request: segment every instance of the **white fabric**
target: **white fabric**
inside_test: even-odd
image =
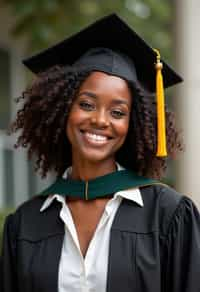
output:
[[[141,194],[138,188],[135,188],[126,190],[115,193],[112,199],[107,202],[106,206],[89,246],[85,258],[82,255],[76,230],[70,210],[67,205],[64,197],[57,194],[49,196],[45,201],[40,210],[41,212],[50,206],[54,199],[60,202],[62,206],[60,213],[60,217],[64,223],[65,227],[65,233],[61,255],[59,266],[58,287],[58,292],[106,292],[107,272],[109,248],[110,231],[114,217],[123,198],[131,200],[135,202],[142,207],[143,206],[143,202]],[[63,177],[67,178],[72,168],[68,168]],[[123,168],[117,163],[117,169],[119,170]]]

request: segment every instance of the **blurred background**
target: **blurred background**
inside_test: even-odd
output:
[[[177,115],[178,125],[182,130],[185,144],[185,151],[177,158],[175,163],[169,163],[166,182],[173,186],[179,191],[191,197],[200,208],[200,176],[199,172],[200,158],[200,61],[199,53],[200,49],[200,37],[199,33],[200,21],[200,0],[93,0],[3,0],[0,4],[0,208],[4,217],[6,213],[46,187],[54,178],[51,173],[44,181],[34,172],[34,163],[28,161],[25,150],[14,150],[13,145],[17,137],[6,136],[6,129],[18,110],[14,98],[20,96],[21,92],[30,81],[33,76],[23,67],[21,60],[72,34],[100,17],[113,12],[117,13],[138,33],[153,47],[157,48],[161,51],[163,59],[170,63],[184,78],[184,82],[166,93],[169,97],[167,101]]]

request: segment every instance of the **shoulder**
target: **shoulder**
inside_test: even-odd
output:
[[[40,205],[45,198],[40,198],[36,196],[36,197],[33,198],[23,203],[12,213],[7,216],[5,220],[4,227],[4,233],[10,237],[14,239],[16,239],[18,236],[18,232],[19,234],[20,227],[23,222],[27,222],[28,218],[34,214],[32,213],[37,213],[38,210]]]
[[[20,220],[21,217],[28,217],[34,214],[34,213],[37,214],[46,198],[47,197],[38,196],[36,196],[24,202],[16,208],[16,210],[11,214],[7,216],[7,221],[12,222],[14,222]]]
[[[15,232],[17,239],[24,239],[32,241],[36,241],[54,234],[61,232],[59,217],[59,213],[60,205],[55,201],[46,211],[42,212],[40,210],[43,204],[47,197],[45,196],[35,196],[35,197],[25,202],[17,208],[13,214],[9,215],[7,220],[12,228]]]
[[[175,190],[167,185],[161,184],[157,184],[147,187],[140,189],[144,203],[144,208],[149,215],[154,217],[158,229],[161,235],[165,236],[168,233],[169,227],[175,219],[176,214],[181,212],[179,210],[188,204],[193,204],[189,198],[184,195],[179,193]]]
[[[44,202],[47,198],[47,196],[37,195],[19,205],[16,210],[16,213],[24,214],[29,213],[29,215],[31,211],[31,215],[33,212],[37,212],[41,207]]]
[[[179,193],[174,189],[169,186],[158,182],[158,183],[153,184],[150,186],[144,187],[139,190],[142,192],[142,193],[144,201],[146,201],[148,202],[152,200],[155,201],[155,200],[159,202],[161,204],[166,204],[172,207],[177,205],[180,201],[184,195]]]
[[[12,221],[18,221],[27,220],[30,218],[36,218],[38,217],[40,213],[40,209],[42,205],[47,197],[45,196],[34,196],[34,197],[24,202],[20,205],[17,208],[14,213],[9,216],[12,217]]]
[[[144,208],[145,206],[148,208],[152,206],[153,208],[158,207],[160,211],[164,211],[168,213],[170,213],[174,211],[184,196],[176,191],[176,190],[166,185],[157,183],[159,184],[154,184],[150,186],[146,187],[144,187],[140,189],[144,203]]]
[[[153,184],[143,187],[141,187],[140,190],[143,201],[143,205],[142,207],[131,200],[125,199],[120,207],[119,211],[117,214],[115,222],[118,227],[123,230],[127,230],[128,227],[130,231],[141,233],[150,233],[155,232],[161,234],[165,234],[176,210],[179,206],[184,196],[180,194],[173,189],[167,186],[160,184]]]

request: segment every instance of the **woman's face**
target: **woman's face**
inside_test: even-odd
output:
[[[78,159],[83,159],[93,162],[97,162],[115,159],[115,154],[124,142],[128,131],[131,105],[131,93],[127,85],[126,81],[118,77],[99,72],[92,72],[89,76],[82,84],[78,92],[75,100],[73,104],[68,118],[66,130],[67,135],[72,147],[72,157]]]

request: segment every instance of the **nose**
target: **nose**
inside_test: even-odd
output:
[[[92,113],[91,119],[91,123],[92,125],[97,127],[100,128],[105,128],[109,126],[109,119],[108,115],[105,110],[98,110],[100,111],[96,111]]]

